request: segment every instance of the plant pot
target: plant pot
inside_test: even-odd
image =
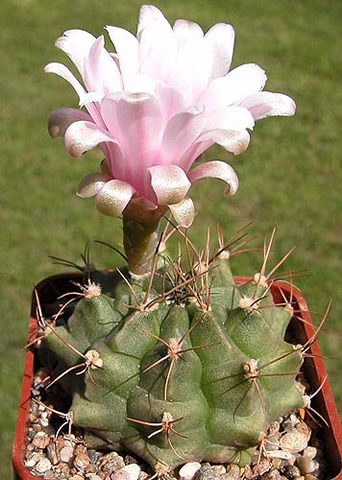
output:
[[[326,455],[329,466],[329,474],[332,480],[342,480],[342,429],[337,410],[328,380],[327,379],[313,400],[313,408],[321,414],[330,426],[322,426],[321,434],[325,447]],[[29,348],[26,353],[24,371],[21,394],[12,454],[12,460],[14,471],[14,478],[18,480],[36,480],[41,477],[33,476],[24,464],[24,456],[30,401],[30,392],[34,369],[34,348]],[[315,331],[306,301],[300,292],[285,282],[277,281],[271,286],[271,292],[276,303],[283,303],[283,295],[292,298],[295,309],[302,321],[293,318],[290,323],[289,328],[292,337],[296,339],[296,343],[304,344],[313,336]],[[70,291],[70,281],[79,281],[83,278],[81,274],[60,274],[45,279],[36,286],[43,307],[55,301],[57,296]],[[304,367],[305,374],[314,392],[319,388],[326,375],[326,371],[316,340],[311,346],[312,357],[305,358]],[[37,332],[36,308],[35,295],[32,296],[31,314],[28,333],[28,344],[34,340]],[[240,285],[250,280],[250,277],[235,277],[236,283]]]

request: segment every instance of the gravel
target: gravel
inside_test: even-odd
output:
[[[64,420],[53,414],[51,408],[60,410],[61,406],[53,403],[53,398],[61,398],[61,390],[55,397],[51,391],[48,397],[44,396],[44,405],[40,402],[42,389],[37,387],[45,378],[39,369],[33,383],[32,393],[37,402],[31,401],[25,458],[25,464],[32,474],[42,478],[61,480],[146,480],[154,474],[149,467],[137,457],[119,452],[106,452],[89,448],[85,444],[81,430],[73,429],[71,434],[67,427],[59,428]],[[234,464],[213,465],[207,462],[189,462],[184,465],[157,477],[169,480],[328,480],[328,468],[324,456],[324,447],[319,437],[320,427],[312,420],[304,421],[302,411],[298,410],[271,423],[268,432],[261,437],[259,446],[249,466],[242,468]]]

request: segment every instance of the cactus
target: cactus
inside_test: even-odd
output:
[[[161,465],[174,466],[188,461],[235,462],[245,465],[250,461],[261,432],[266,432],[270,422],[293,409],[304,405],[304,401],[295,384],[295,378],[302,363],[302,350],[284,341],[284,334],[293,312],[290,304],[275,306],[270,293],[270,280],[264,275],[264,268],[250,281],[241,286],[236,286],[230,270],[228,252],[221,249],[211,258],[201,262],[202,254],[186,273],[180,265],[170,264],[165,254],[156,254],[149,276],[135,277],[124,270],[108,274],[92,273],[92,279],[82,287],[82,296],[67,324],[53,328],[44,341],[43,352],[53,353],[58,362],[55,373],[72,397],[69,415],[74,425],[84,427],[86,442],[93,447],[130,451],[144,459],[156,469]],[[82,370],[84,375],[65,375],[75,366]]]
[[[200,26],[186,20],[177,20],[172,28],[158,8],[144,4],[140,11],[137,36],[116,27],[107,26],[107,33],[117,52],[107,52],[103,36],[97,37],[80,30],[69,30],[56,41],[56,46],[68,55],[80,73],[83,86],[64,65],[54,62],[46,65],[45,72],[58,74],[73,86],[88,112],[70,108],[57,110],[50,115],[48,127],[52,137],[63,136],[66,149],[71,156],[78,157],[98,145],[105,155],[99,171],[88,174],[79,183],[77,193],[82,198],[95,197],[96,207],[102,214],[123,220],[123,244],[129,268],[107,275],[93,272],[75,295],[81,298],[66,325],[50,325],[41,351],[56,360],[55,377],[73,397],[67,421],[84,428],[88,445],[133,451],[157,470],[192,460],[247,463],[260,436],[278,416],[305,404],[296,388],[295,378],[302,363],[303,349],[286,343],[284,334],[293,312],[285,298],[283,307],[274,304],[270,291],[271,274],[265,276],[265,267],[271,243],[265,250],[263,266],[253,280],[241,287],[235,284],[229,265],[229,253],[219,237],[219,250],[210,258],[209,240],[201,255],[183,233],[188,259],[195,258],[187,267],[180,262],[172,263],[162,248],[166,237],[159,238],[159,222],[169,209],[177,227],[189,228],[195,217],[194,205],[188,194],[191,185],[205,178],[222,179],[226,184],[225,195],[233,195],[238,189],[238,176],[229,164],[216,160],[192,165],[202,153],[216,142],[235,156],[247,150],[254,121],[273,115],[292,116],[295,112],[295,102],[285,94],[262,91],[267,77],[263,69],[251,62],[230,71],[235,33],[231,25],[219,23],[204,34]]]

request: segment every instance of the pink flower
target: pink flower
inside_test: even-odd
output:
[[[65,52],[76,66],[83,80],[83,86],[64,64],[49,63],[44,71],[55,73],[69,82],[79,95],[80,103],[89,112],[73,109],[61,109],[52,113],[49,120],[49,130],[53,137],[63,135],[67,151],[74,157],[79,157],[88,150],[100,145],[105,155],[102,171],[87,175],[79,184],[78,195],[82,197],[96,196],[96,206],[105,215],[120,216],[131,200],[140,198],[152,208],[169,207],[178,223],[187,227],[192,223],[194,215],[193,203],[187,194],[192,183],[207,177],[222,179],[227,184],[226,195],[234,194],[238,187],[238,180],[234,171],[226,162],[210,161],[191,168],[197,157],[215,143],[236,155],[245,151],[249,143],[249,130],[253,129],[255,120],[271,115],[294,115],[295,103],[286,95],[262,91],[266,81],[265,72],[256,64],[246,64],[229,71],[233,52],[234,32],[232,26],[222,23],[214,25],[205,35],[198,24],[185,20],[177,20],[172,28],[157,7],[145,5],[140,10],[137,37],[122,28],[108,26],[107,31],[117,53],[110,53],[105,49],[103,35],[97,38],[82,30],[70,30],[56,40],[56,46]]]

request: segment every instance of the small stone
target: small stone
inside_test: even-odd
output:
[[[75,474],[77,475],[73,475],[71,478],[70,476],[68,480],[84,480],[84,477],[78,474]]]
[[[72,446],[66,445],[59,451],[60,459],[63,463],[70,464],[71,464],[73,459],[74,459],[74,449]]]
[[[278,470],[276,469],[274,469],[269,472],[262,478],[265,480],[280,480],[281,478],[281,476]]]
[[[88,468],[90,464],[90,460],[86,452],[87,451],[80,450],[82,451],[79,451],[74,459],[73,463],[76,468],[82,472],[83,472]]]
[[[226,467],[225,469],[224,465],[220,464],[221,465],[212,465],[212,469],[216,471],[219,475],[222,475],[226,473]]]
[[[49,470],[44,473],[44,478],[49,479],[53,478],[54,476],[54,472],[53,470]]]
[[[121,470],[118,470],[110,476],[110,480],[129,480],[129,473]]]
[[[180,480],[192,480],[197,471],[201,468],[201,464],[198,462],[189,462],[185,464],[184,464],[179,471],[179,474]]]
[[[265,438],[263,446],[264,446],[265,450],[270,451],[278,450],[280,448],[279,446],[280,444],[279,439],[279,435],[277,434],[270,434],[269,436]]]
[[[270,470],[272,466],[270,459],[266,458],[261,458],[257,463],[253,469],[253,474],[261,476],[262,475]]]
[[[280,445],[283,450],[286,450],[292,453],[302,452],[307,446],[308,444],[308,436],[304,433],[298,430],[294,429],[284,435],[280,440]]]
[[[303,456],[306,457],[313,459],[316,457],[317,453],[317,448],[312,446],[308,446],[303,452]]]
[[[222,475],[221,480],[238,480],[240,477],[240,469],[238,465],[234,464],[231,464],[227,466],[227,470],[226,474]]]
[[[129,474],[129,480],[138,480],[138,479],[141,469],[136,463],[132,463],[123,467],[120,471],[123,471]]]
[[[86,476],[87,480],[103,480],[101,476],[100,478],[100,476],[93,473],[88,474]]]
[[[47,436],[45,432],[41,431],[39,431],[34,437],[32,441],[33,446],[40,449],[44,449],[48,446],[50,442],[50,438]]]
[[[317,466],[317,464],[312,458],[305,456],[299,456],[297,459],[297,464],[301,471],[304,475],[314,472]]]
[[[292,414],[291,416],[284,421],[282,427],[287,431],[291,431],[299,422],[298,418],[294,415]]]
[[[284,468],[283,467],[282,472],[286,477],[287,479],[292,480],[296,479],[301,476],[301,473],[298,467],[292,465],[286,464]]]
[[[49,470],[50,470],[52,465],[51,464],[50,460],[46,457],[43,457],[35,466],[35,470],[39,473],[44,473]]]
[[[51,461],[52,465],[56,465],[59,461],[59,456],[58,458],[56,443],[52,442],[47,447],[47,456],[50,461]]]
[[[113,473],[118,470],[119,470],[125,466],[124,459],[120,456],[119,456],[117,452],[110,452],[102,457],[100,464],[100,469],[102,469],[104,473],[109,474]]]
[[[196,480],[220,480],[220,475],[210,466],[203,465],[200,469],[196,472],[195,477]]]
[[[60,462],[59,464],[55,466],[56,471],[58,475],[60,475],[61,478],[68,478],[69,474],[70,474],[70,470],[69,466],[65,463],[64,462]]]
[[[311,474],[307,474],[306,476],[305,474],[305,480],[319,480],[318,477],[315,476]]]
[[[31,459],[25,461],[25,467],[26,465],[29,469],[30,468],[34,467],[36,463],[35,459],[31,458]]]

